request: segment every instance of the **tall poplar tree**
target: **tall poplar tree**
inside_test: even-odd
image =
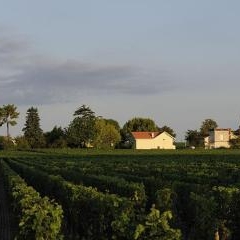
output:
[[[26,121],[25,126],[22,130],[26,139],[31,147],[32,148],[38,148],[43,147],[45,142],[43,132],[40,126],[40,119],[37,108],[32,107],[28,109],[26,115]]]

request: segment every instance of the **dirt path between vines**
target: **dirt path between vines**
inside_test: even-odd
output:
[[[11,240],[11,227],[10,222],[9,207],[7,201],[6,193],[5,193],[3,184],[3,180],[0,172],[0,239],[3,240]]]

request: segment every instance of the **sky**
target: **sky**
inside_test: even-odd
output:
[[[152,118],[158,126],[168,125],[177,133],[177,141],[183,141],[187,129],[198,129],[204,119],[210,118],[215,120],[220,127],[237,129],[240,124],[240,26],[240,0],[148,0],[84,0],[41,0],[0,0],[0,106],[7,104],[15,104],[20,114],[18,124],[10,129],[12,136],[21,135],[26,118],[27,109],[33,106],[38,108],[41,126],[44,131],[50,131],[55,125],[65,127],[72,121],[74,111],[84,104],[89,106],[97,115],[117,120],[121,126],[127,121],[135,117]],[[0,134],[7,134],[4,125],[0,129]]]

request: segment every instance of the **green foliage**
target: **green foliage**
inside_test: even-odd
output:
[[[120,126],[118,122],[116,120],[112,119],[103,119],[107,122],[106,123],[110,124],[114,126],[119,133],[120,131]]]
[[[148,118],[134,118],[130,120],[129,120],[124,124],[123,129],[124,132],[128,132],[143,131],[158,131],[158,128],[154,121]]]
[[[175,143],[176,149],[185,149],[186,147],[186,142],[175,142],[174,145]]]
[[[195,218],[194,220],[195,224],[195,231],[191,233],[193,234],[192,238],[197,239],[207,239],[211,240],[213,238],[213,234],[216,230],[219,233],[220,239],[230,239],[232,233],[234,239],[238,235],[239,231],[239,216],[236,214],[239,208],[238,204],[239,202],[240,191],[238,188],[232,187],[214,186],[212,190],[207,193],[201,195],[197,194],[191,193],[191,197],[196,207]],[[235,231],[231,233],[231,229]]]
[[[111,226],[113,230],[112,239],[115,240],[129,240],[133,239],[133,234],[134,228],[135,226],[133,220],[132,222],[132,218],[133,212],[129,209],[130,210],[123,211],[113,222],[112,220]]]
[[[46,165],[38,164],[34,162],[33,165],[39,169],[50,174],[57,175],[61,175],[65,179],[76,184],[84,184],[84,186],[89,186],[96,187],[99,191],[115,194],[117,194],[121,196],[126,197],[132,201],[134,201],[134,205],[135,204],[144,208],[146,201],[146,195],[144,185],[141,183],[129,182],[124,179],[119,177],[102,175],[98,174],[99,175],[88,174],[81,169],[76,166],[74,168],[66,166],[60,168],[54,165],[50,167],[49,163]]]
[[[30,146],[27,140],[24,136],[19,136],[15,138],[16,146],[17,149],[20,150],[26,150],[30,149]]]
[[[38,192],[36,192],[33,188],[28,186],[22,178],[21,178],[14,172],[2,161],[0,165],[1,174],[3,174],[5,182],[8,187],[8,190],[14,205],[14,210],[18,217],[19,223],[18,235],[16,239],[31,239],[42,240],[44,239],[49,240],[62,239],[60,232],[63,213],[61,206],[54,202],[55,201],[50,201],[47,197],[41,198]]]
[[[189,146],[199,147],[203,147],[203,138],[201,134],[201,133],[196,130],[188,130],[185,136],[185,140],[186,140]]]
[[[170,134],[171,136],[176,137],[176,134],[173,129],[165,125],[163,127],[159,128],[159,131],[164,132],[164,131]]]
[[[191,203],[193,207],[194,205],[193,221],[193,225],[190,232],[190,239],[194,239],[199,240],[204,239],[208,240],[212,240],[215,232],[217,228],[217,221],[216,214],[217,204],[214,199],[213,196],[207,197],[201,194],[201,195],[195,193],[191,193]]]
[[[187,130],[185,137],[185,140],[187,140],[188,146],[200,147],[204,147],[204,137],[208,136],[209,134],[209,130],[216,128],[217,128],[218,125],[217,125],[216,121],[215,121],[211,119],[205,119],[202,123],[201,128],[200,126],[200,131],[196,130]]]
[[[156,191],[156,207],[161,211],[172,210],[173,208],[174,197],[175,199],[176,197],[172,189],[168,188],[164,188]]]
[[[205,119],[202,123],[201,127],[200,128],[200,133],[202,137],[208,136],[209,132],[209,130],[213,129],[218,127],[218,125],[216,121],[211,119]]]
[[[111,223],[120,217],[122,213],[129,210],[133,212],[133,202],[125,198],[121,198],[115,195],[106,193],[106,194],[97,191],[97,189],[80,185],[75,185],[66,181],[59,176],[49,175],[40,171],[12,161],[8,161],[11,167],[18,171],[29,181],[46,194],[52,196],[58,200],[64,208],[65,216],[65,224],[66,226],[70,225],[67,230],[67,236],[81,236],[82,238],[93,239],[109,239],[113,234],[114,229],[111,228]]]
[[[181,236],[181,232],[180,230],[171,228],[169,224],[169,220],[171,220],[172,216],[172,215],[171,211],[166,211],[161,214],[159,210],[158,210],[153,206],[150,211],[150,213],[146,216],[145,221],[143,224],[139,224],[136,229],[134,236],[134,240],[149,240],[147,239],[156,240],[178,240],[182,239]]]
[[[40,127],[40,119],[37,108],[34,108],[32,107],[27,110],[25,127],[21,130],[24,132],[24,136],[28,142],[31,148],[40,148],[45,146],[45,140],[44,138],[42,129]]]
[[[239,136],[236,138],[230,139],[229,143],[230,141],[230,144],[231,148],[238,149],[240,149],[240,136]]]
[[[132,138],[131,132],[140,131],[158,131],[158,127],[152,119],[146,118],[141,118],[137,117],[139,118],[134,118],[130,120],[127,121],[124,125],[121,131],[122,139],[122,147],[127,148],[132,148],[134,143],[134,142]]]
[[[95,123],[96,134],[93,143],[94,147],[99,148],[107,149],[111,148],[115,148],[116,144],[120,141],[121,137],[119,132],[114,125],[103,119],[97,119]]]
[[[49,132],[44,133],[45,138],[46,142],[46,146],[50,148],[63,148],[67,146],[66,134],[64,130],[60,127],[54,126],[54,128]]]
[[[22,215],[19,225],[20,231],[18,235],[26,239],[33,236],[35,240],[49,239],[55,240],[57,236],[60,240],[62,236],[58,234],[61,228],[61,221],[63,212],[61,206],[52,201],[49,201],[48,197],[40,198],[39,195],[34,196],[30,193],[30,189],[25,189],[27,190],[23,193],[28,197],[22,196],[22,188],[19,184],[18,187],[13,190],[13,196],[15,199],[19,199],[21,203]]]
[[[95,113],[88,107],[84,105],[81,106],[81,107],[77,109],[74,113],[75,118],[73,120],[69,125],[69,126],[67,130],[67,136],[69,145],[75,147],[87,147],[91,146],[91,145],[96,133],[95,124],[96,116],[95,118]]]
[[[240,168],[239,159],[240,153],[239,149],[213,150],[206,150],[198,149],[194,151],[185,149],[180,151],[163,151],[110,150],[106,151],[94,149],[40,149],[33,152],[22,152],[1,151],[0,156],[10,163],[11,167],[21,175],[25,180],[42,194],[58,200],[64,206],[64,232],[67,239],[116,239],[121,240],[144,239],[165,239],[178,238],[177,229],[181,229],[182,239],[197,240],[212,240],[217,233],[221,239],[238,239],[240,235]],[[154,202],[156,207],[149,213],[149,208]]]
[[[0,136],[0,150],[7,150],[14,149],[15,145],[14,147],[14,141],[10,138],[2,136]]]

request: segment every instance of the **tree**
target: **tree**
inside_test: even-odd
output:
[[[185,136],[185,140],[187,140],[189,146],[193,146],[198,147],[202,146],[203,142],[203,138],[200,132],[196,130],[188,130]]]
[[[103,119],[97,119],[95,124],[96,130],[96,134],[93,144],[98,148],[114,148],[116,145],[120,140],[121,138],[120,133],[116,128],[114,123],[114,125],[107,120]]]
[[[15,138],[16,144],[16,148],[19,150],[23,150],[30,149],[29,143],[28,142],[24,136],[18,136]]]
[[[96,119],[95,114],[87,105],[83,105],[77,109],[74,113],[75,118],[73,120],[69,125],[67,132],[68,142],[70,146],[81,147],[85,147],[90,146],[95,136],[96,131],[95,126],[95,121]]]
[[[45,142],[42,129],[40,127],[40,120],[37,108],[30,107],[27,111],[25,127],[21,130],[24,132],[24,136],[28,142],[31,148],[39,148],[44,146],[45,144]]]
[[[122,141],[124,145],[128,144],[130,148],[131,147],[133,146],[132,135],[131,137],[131,132],[140,131],[150,131],[154,132],[159,130],[158,126],[155,123],[152,119],[146,118],[141,118],[137,117],[127,121],[124,125],[121,131]]]
[[[229,140],[231,148],[240,149],[240,136],[239,136],[236,138],[230,139],[230,142]]]
[[[46,142],[46,146],[49,147],[58,148],[62,148],[67,146],[66,135],[65,131],[60,127],[54,126],[54,127],[51,131],[44,133],[45,138]]]
[[[104,119],[106,122],[114,126],[117,130],[118,131],[120,132],[120,126],[118,122],[116,120],[112,119]]]
[[[153,120],[148,118],[133,118],[125,123],[123,127],[124,132],[128,132],[143,131],[158,131],[158,127],[157,126]]]
[[[7,105],[3,105],[3,106],[0,110],[0,126],[4,124],[8,125],[7,126],[7,137],[10,138],[9,126],[15,126],[17,123],[15,119],[17,119],[19,115],[19,112],[15,111],[17,110],[17,107],[13,104],[9,104]]]
[[[9,149],[13,149],[15,147],[14,142],[12,139],[4,136],[0,136],[0,150],[5,149],[3,150]]]
[[[202,124],[200,128],[200,133],[202,137],[208,136],[209,130],[213,129],[218,127],[218,126],[217,122],[211,119],[205,119],[202,123]]]
[[[159,131],[164,132],[164,131],[170,134],[171,136],[176,137],[176,134],[173,129],[165,125],[163,127],[159,128]]]

